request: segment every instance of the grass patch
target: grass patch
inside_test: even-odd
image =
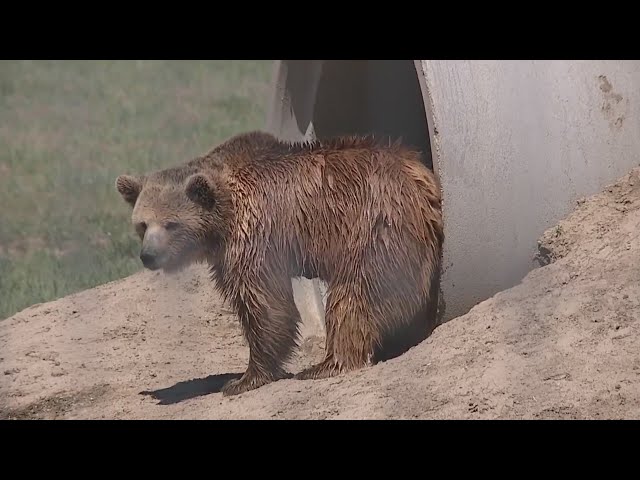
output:
[[[114,189],[115,178],[122,173],[138,173],[179,163],[201,153],[233,134],[263,126],[272,62],[252,61],[0,61],[0,320],[34,303],[47,301],[129,275],[140,269],[138,254],[139,243],[129,223],[130,211]]]

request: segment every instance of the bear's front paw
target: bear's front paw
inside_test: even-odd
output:
[[[239,378],[231,380],[224,385],[221,390],[224,396],[228,396],[235,395],[256,389],[262,386],[279,380],[292,379],[294,375],[282,369],[278,369],[275,373],[263,374],[265,373],[254,373],[254,369],[250,368]]]
[[[296,374],[294,378],[298,380],[316,380],[334,377],[346,372],[347,369],[339,367],[333,360],[325,360],[324,361],[308,368]]]
[[[270,382],[270,380],[260,376],[245,373],[241,378],[231,380],[222,387],[223,396],[231,396],[240,394],[252,390],[256,389]]]

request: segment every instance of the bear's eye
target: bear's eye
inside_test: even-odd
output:
[[[165,229],[170,231],[171,230],[176,230],[179,226],[180,225],[176,222],[167,222],[165,225]]]
[[[135,229],[139,236],[142,237],[143,237],[145,233],[147,228],[147,224],[144,222],[140,222],[135,225]]]

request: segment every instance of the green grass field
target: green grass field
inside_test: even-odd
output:
[[[30,305],[50,300],[132,274],[141,268],[138,256],[139,242],[130,225],[130,211],[115,190],[114,183],[118,174],[142,172],[178,163],[204,152],[218,142],[234,134],[264,125],[272,62],[262,61],[1,61],[0,66],[0,320]]]

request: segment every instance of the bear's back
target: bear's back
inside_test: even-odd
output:
[[[235,146],[237,154],[229,166],[232,173],[231,183],[236,194],[238,241],[251,243],[266,248],[267,244],[280,245],[279,249],[290,250],[294,257],[339,258],[348,253],[367,248],[375,234],[382,226],[398,228],[418,241],[430,229],[427,224],[439,225],[439,189],[431,172],[421,162],[419,152],[410,149],[397,142],[392,144],[378,142],[372,137],[346,137],[308,143],[286,144],[266,135],[259,135],[259,142],[249,143],[250,137],[240,141]]]

